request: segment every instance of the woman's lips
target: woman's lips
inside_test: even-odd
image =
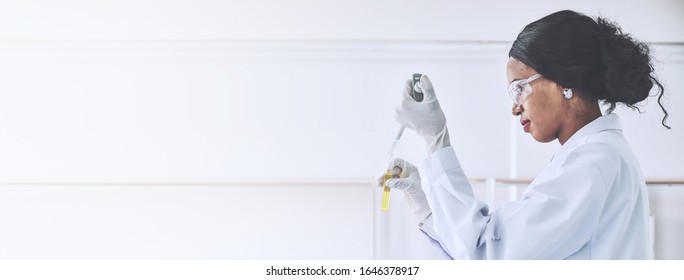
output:
[[[523,129],[525,132],[529,132],[530,124],[531,122],[528,120],[521,120],[520,122],[523,127]]]

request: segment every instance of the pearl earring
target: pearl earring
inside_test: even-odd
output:
[[[565,99],[571,99],[573,97],[573,93],[572,89],[568,88],[567,89],[563,89],[563,94]]]

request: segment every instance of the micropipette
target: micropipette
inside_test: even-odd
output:
[[[394,151],[396,147],[396,146],[400,139],[404,131],[405,127],[404,125],[400,126],[399,130],[392,144],[390,149],[387,154],[389,158],[393,157],[394,155]]]
[[[384,174],[383,187],[383,194],[381,206],[381,210],[387,211],[389,207],[390,192],[391,188],[388,187],[386,183],[390,179],[399,177],[399,175],[402,171],[400,167],[394,167],[391,171],[388,167],[388,171]],[[420,86],[420,79],[423,75],[419,73],[414,73],[412,77],[412,87],[411,96],[415,101],[420,102],[422,101],[424,96],[422,90]],[[396,146],[404,132],[405,127],[403,124],[399,129],[399,130],[392,144],[390,149],[387,154],[388,155],[388,165],[392,163],[389,162],[394,156],[394,151]]]
[[[423,74],[418,73],[414,73],[412,77],[412,87],[411,96],[415,101],[420,102],[422,101],[424,96],[422,90],[420,86],[420,80]],[[405,127],[406,126],[402,125],[399,130],[396,136],[388,153],[388,157],[392,158],[394,154],[394,150],[404,131]]]

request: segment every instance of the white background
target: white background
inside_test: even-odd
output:
[[[557,10],[568,8],[611,18],[635,37],[652,43],[656,71],[666,87],[665,105],[669,108],[671,131],[659,126],[662,115],[653,98],[644,105],[645,115],[618,108],[625,131],[648,179],[683,178],[684,84],[684,3],[680,1],[606,2],[579,1],[565,5],[541,1],[481,1],[476,3],[451,1],[70,1],[0,1],[0,259],[324,259],[433,258],[398,193],[393,194],[390,213],[378,212],[378,191],[371,186],[373,176],[382,171],[385,155],[397,128],[392,115],[404,82],[413,72],[429,73],[447,117],[453,144],[468,175],[473,178],[532,178],[540,171],[559,144],[539,144],[523,133],[511,115],[504,70],[510,44],[524,25]],[[684,243],[676,238],[684,233],[684,192],[681,186],[660,185],[649,188],[656,233],[656,258],[684,258]],[[485,184],[474,184],[478,195],[496,206],[519,194],[524,187],[497,186],[493,194]],[[396,150],[398,154],[416,163],[426,155],[416,134],[407,132]]]

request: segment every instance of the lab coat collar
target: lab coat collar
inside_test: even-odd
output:
[[[610,130],[615,130],[622,131],[620,117],[612,112],[611,114],[601,116],[583,127],[570,137],[562,147],[556,154],[558,154],[568,149],[570,149],[579,143],[580,143],[589,136],[603,131]]]

